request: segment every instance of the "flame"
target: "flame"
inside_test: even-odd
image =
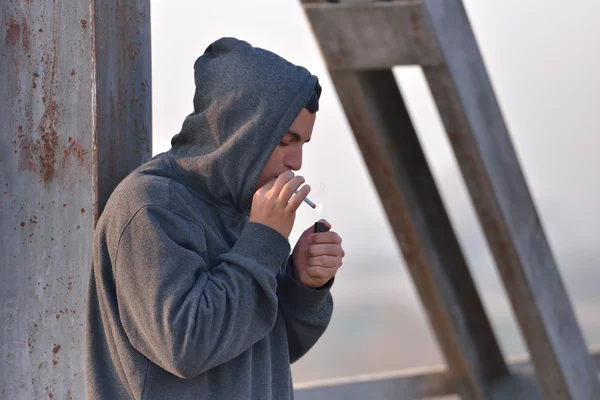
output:
[[[320,218],[322,214],[323,206],[322,204],[318,204],[317,207],[317,218]]]

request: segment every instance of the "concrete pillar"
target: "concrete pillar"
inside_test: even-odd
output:
[[[44,2],[28,0],[0,1],[0,324],[0,399],[84,399],[83,334],[85,319],[85,299],[91,262],[91,243],[96,216],[113,188],[127,173],[151,156],[150,19],[149,0],[122,2],[71,0]]]

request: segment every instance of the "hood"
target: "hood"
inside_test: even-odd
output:
[[[293,64],[274,53],[252,46],[246,42],[232,38],[223,38],[211,44],[197,60],[194,66],[196,91],[193,100],[194,112],[186,117],[180,132],[171,139],[172,148],[166,153],[171,165],[182,181],[198,195],[223,209],[248,215],[258,178],[271,155],[281,139],[314,92],[319,79],[304,68]]]

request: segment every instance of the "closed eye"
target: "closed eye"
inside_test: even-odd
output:
[[[297,132],[291,129],[289,129],[281,142],[282,143],[288,144],[293,141],[296,142],[301,142],[306,143],[310,142],[310,138],[307,140],[303,142],[302,140],[302,136]],[[291,136],[291,140],[285,140]]]

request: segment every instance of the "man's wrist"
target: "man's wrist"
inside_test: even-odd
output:
[[[296,313],[302,315],[312,315],[316,313],[321,312],[328,302],[327,299],[330,295],[329,290],[333,284],[334,277],[323,286],[319,288],[313,288],[302,284],[296,275],[297,271],[293,266],[293,262],[291,257],[287,264],[286,278],[279,283],[277,290],[278,295],[284,304],[292,309]]]

